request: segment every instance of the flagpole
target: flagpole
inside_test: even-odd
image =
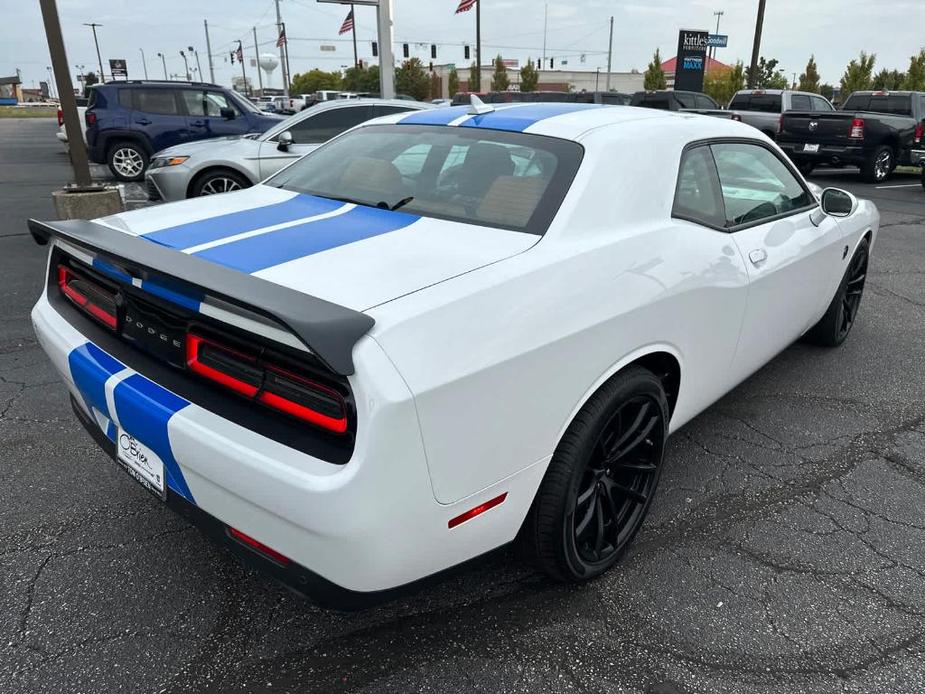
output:
[[[352,34],[353,41],[354,59],[354,67],[359,68],[357,47],[356,26],[356,19],[354,6],[351,2],[351,8],[350,12],[353,19]]]
[[[477,88],[473,91],[481,92],[482,75],[481,70],[482,63],[481,60],[481,45],[480,22],[480,12],[481,0],[476,0],[476,59],[477,65],[478,83]]]

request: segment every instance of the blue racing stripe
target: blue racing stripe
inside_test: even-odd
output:
[[[91,343],[87,343],[69,352],[68,359],[72,380],[88,405],[91,405],[111,419],[113,419],[106,402],[105,391],[105,382],[113,375],[124,369],[124,365]]]
[[[222,215],[163,229],[143,235],[142,238],[173,248],[183,249],[229,237],[237,234],[332,211],[344,204],[337,201],[300,194],[286,201]]]
[[[579,103],[531,103],[515,107],[503,109],[475,116],[461,123],[459,127],[469,127],[520,132],[543,120],[557,116],[579,111],[605,107],[599,104]]]
[[[175,282],[165,278],[161,277],[144,280],[141,286],[143,290],[168,301],[187,308],[195,312],[199,312],[200,305],[204,297],[201,292],[197,292],[191,288],[179,282]]]
[[[251,273],[293,260],[390,232],[406,227],[418,220],[418,216],[375,208],[360,206],[344,214],[268,233],[200,251],[195,255],[219,264]]]
[[[131,276],[124,272],[108,262],[99,258],[93,258],[93,268],[115,280],[131,284],[132,280]]]
[[[447,125],[452,121],[467,114],[469,110],[470,106],[456,106],[458,107],[441,108],[430,110],[415,111],[408,116],[401,119],[397,124],[432,125]]]
[[[120,424],[124,430],[152,449],[164,463],[167,486],[194,504],[194,499],[177,462],[173,455],[168,434],[168,422],[174,414],[187,406],[189,402],[165,389],[139,374],[133,374],[116,385],[113,395]]]

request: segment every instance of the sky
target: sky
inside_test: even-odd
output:
[[[544,5],[546,11],[545,54],[567,69],[606,69],[609,17],[614,17],[613,71],[644,70],[657,46],[665,59],[676,54],[678,28],[715,30],[714,11],[723,10],[719,32],[729,36],[729,46],[716,52],[722,62],[750,61],[758,0],[532,0],[479,0],[482,4],[483,64],[496,54],[523,60],[542,57],[544,42]],[[241,66],[228,62],[228,54],[242,39],[246,58],[255,56],[252,26],[256,27],[261,53],[277,52],[274,0],[159,0],[155,3],[121,0],[57,0],[73,80],[80,65],[98,72],[92,33],[83,23],[97,21],[101,55],[107,73],[109,57],[127,59],[129,78],[143,78],[146,66],[149,78],[164,78],[164,67],[158,52],[165,55],[167,75],[186,76],[180,50],[192,46],[199,54],[203,75],[209,78],[203,19],[209,22],[216,83],[228,85]],[[814,53],[823,81],[837,83],[848,61],[863,50],[877,54],[877,66],[906,70],[910,56],[925,46],[923,0],[767,0],[761,55],[777,58],[788,76],[802,72],[810,55]],[[430,61],[430,43],[438,44],[437,63],[464,66],[463,44],[475,45],[475,11],[454,15],[458,0],[393,0],[395,52],[400,59],[402,42],[409,42],[412,55]],[[290,43],[290,63],[293,74],[315,68],[334,70],[354,63],[350,35],[337,36],[348,7],[309,0],[279,0]],[[0,76],[22,71],[24,86],[31,87],[48,78],[49,57],[38,0],[4,0],[4,33],[0,48]],[[374,7],[356,7],[359,58],[370,61],[376,25]],[[278,68],[270,86],[281,86]],[[321,45],[334,46],[334,51],[321,51]]]

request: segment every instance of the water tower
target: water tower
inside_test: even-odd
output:
[[[265,80],[267,88],[271,86],[271,77],[272,73],[279,65],[279,61],[278,57],[271,53],[263,53],[258,56],[259,67],[265,72],[266,78]]]

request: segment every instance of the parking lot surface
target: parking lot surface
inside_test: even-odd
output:
[[[27,236],[25,219],[53,217],[50,191],[69,180],[66,155],[54,136],[54,120],[0,120],[0,265],[4,300],[0,306],[0,643],[0,692],[502,692],[793,693],[864,692],[907,694],[925,691],[925,192],[911,176],[895,178],[881,188],[861,184],[855,173],[820,170],[812,179],[822,185],[840,185],[877,202],[883,218],[859,319],[845,346],[832,351],[796,344],[672,437],[653,514],[617,570],[582,588],[555,585],[522,566],[512,550],[503,550],[464,568],[435,587],[367,612],[345,614],[323,611],[242,567],[148,495],[96,448],[71,414],[65,390],[36,343],[28,313],[40,290],[46,253]]]

